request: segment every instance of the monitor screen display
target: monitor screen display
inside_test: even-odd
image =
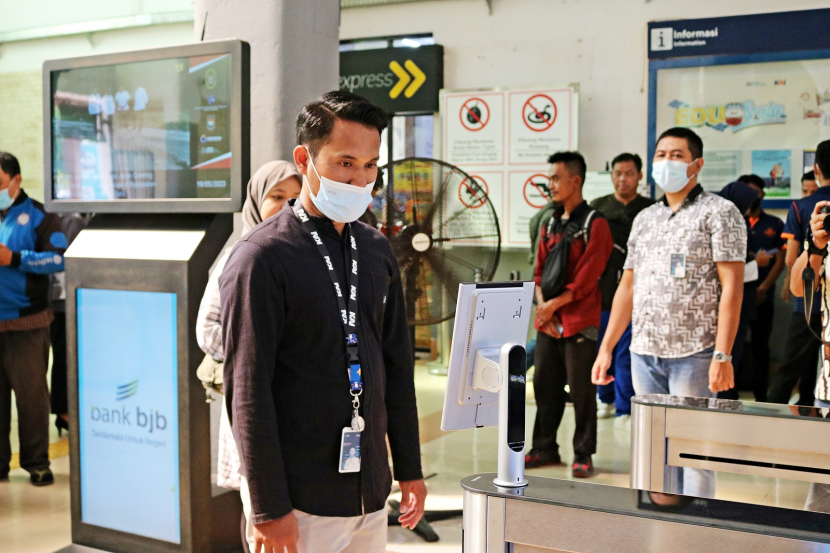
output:
[[[175,543],[181,543],[178,420],[177,298],[174,293],[78,288],[77,293],[77,330],[81,505],[81,519],[84,523]]]
[[[85,59],[49,62],[57,67],[43,68],[51,86],[46,107],[51,118],[48,149],[51,173],[47,187],[47,204],[91,202],[101,205],[181,201],[227,201],[235,197],[240,164],[246,165],[239,150],[239,128],[246,122],[234,120],[239,111],[239,86],[233,51],[213,47],[214,53],[199,53],[198,45],[166,50],[159,55],[111,55],[102,59]]]

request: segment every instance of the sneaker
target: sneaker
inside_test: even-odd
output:
[[[33,486],[45,486],[50,485],[54,483],[54,479],[52,471],[48,468],[41,470],[35,470],[30,473],[30,480]]]
[[[614,425],[615,429],[627,431],[631,432],[631,415],[620,415],[615,418]]]
[[[572,474],[574,478],[586,478],[592,476],[594,473],[594,469],[591,456],[582,457],[576,456],[572,468]]]
[[[616,413],[614,404],[609,404],[598,402],[599,404],[597,408],[597,419],[605,419],[613,417]]]
[[[547,452],[534,449],[532,449],[525,457],[525,468],[529,469],[538,468],[546,466],[554,466],[562,464],[558,452]]]

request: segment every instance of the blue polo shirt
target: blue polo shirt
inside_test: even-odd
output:
[[[784,249],[785,241],[782,237],[782,233],[784,228],[784,222],[777,217],[769,214],[762,210],[757,218],[750,218],[749,223],[750,223],[749,236],[752,238],[751,243],[757,249],[755,253],[759,250],[770,251],[776,249],[780,251]],[[768,276],[774,264],[770,263],[767,267],[759,267],[759,275],[758,284],[762,283]],[[768,291],[767,298],[771,301],[775,296],[775,284]]]
[[[830,186],[819,187],[815,193],[808,197],[793,201],[790,207],[782,236],[784,240],[791,239],[796,240],[802,248],[805,239],[809,234],[810,219],[817,203],[821,201],[830,201]],[[820,314],[820,294],[817,292],[814,298],[812,314]],[[794,310],[797,313],[804,313],[804,305],[803,298],[796,298]],[[800,278],[800,275],[792,275],[792,278]]]

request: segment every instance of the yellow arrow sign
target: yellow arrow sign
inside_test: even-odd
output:
[[[390,98],[395,99],[403,92],[406,98],[411,98],[426,80],[426,76],[415,63],[410,60],[406,60],[404,64],[405,69],[396,61],[392,61],[389,66],[391,71],[400,79],[389,92]],[[409,73],[415,78],[413,80]]]
[[[415,63],[410,60],[407,60],[404,65],[407,70],[413,75],[414,79],[410,85],[406,88],[404,95],[410,99],[426,80],[426,76]]]
[[[391,89],[389,94],[391,99],[396,99],[404,89],[412,78],[409,75],[401,66],[397,61],[392,61],[389,66],[392,71],[399,79],[398,83]]]

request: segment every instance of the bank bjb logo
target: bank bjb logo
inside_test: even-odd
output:
[[[707,126],[722,133],[728,129],[737,132],[745,128],[761,125],[786,123],[785,106],[771,101],[765,104],[756,106],[754,102],[750,100],[742,102],[731,102],[720,105],[700,106],[693,106],[675,99],[667,105],[675,110],[675,125],[683,127],[692,127]]]
[[[138,380],[134,380],[134,381],[117,387],[116,396],[116,401],[121,401],[130,397],[136,394],[138,389]]]
[[[150,433],[167,430],[167,418],[156,409],[144,409],[137,405],[133,411],[132,406],[128,407],[126,402],[116,406],[104,407],[90,407],[90,418],[93,422],[140,428]],[[121,402],[136,395],[138,391],[139,380],[136,380],[116,387],[115,402]]]

